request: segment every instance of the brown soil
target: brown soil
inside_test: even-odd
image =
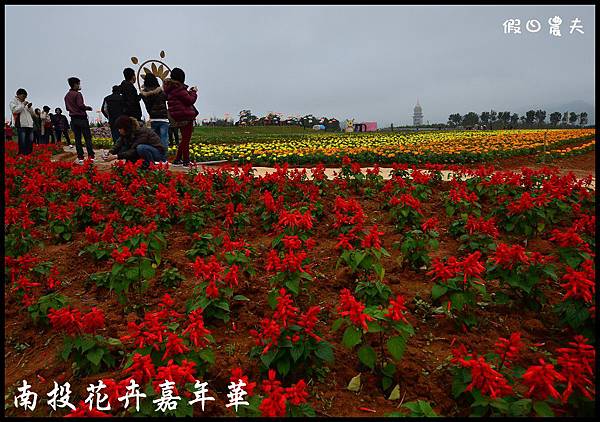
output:
[[[464,416],[469,414],[469,409],[452,399],[450,386],[452,378],[447,366],[451,343],[455,337],[469,348],[482,354],[493,351],[497,338],[520,330],[527,345],[544,343],[547,350],[553,351],[566,340],[567,331],[559,330],[556,318],[548,305],[542,312],[530,310],[516,303],[509,305],[488,305],[477,310],[479,326],[466,333],[448,319],[437,319],[417,308],[412,301],[417,296],[429,303],[432,284],[423,272],[417,272],[398,266],[399,251],[391,245],[401,238],[380,206],[386,198],[380,193],[370,200],[357,196],[367,215],[367,228],[376,223],[385,233],[384,246],[392,256],[384,260],[385,278],[394,294],[404,294],[411,312],[409,320],[417,332],[409,341],[404,357],[398,365],[397,379],[403,401],[427,400],[440,415]],[[317,303],[327,309],[320,317],[329,323],[320,323],[319,329],[335,349],[335,363],[330,367],[324,383],[315,378],[310,385],[310,403],[320,416],[379,416],[398,410],[399,401],[388,401],[380,390],[380,384],[376,377],[360,365],[355,351],[346,350],[341,344],[341,332],[330,333],[331,322],[336,318],[335,310],[341,289],[345,287],[353,290],[354,280],[347,270],[334,268],[340,252],[334,249],[336,241],[331,229],[333,218],[326,210],[332,210],[334,195],[330,191],[322,200],[326,211],[324,219],[315,225],[314,238],[318,240],[317,247],[308,254],[314,264],[315,279],[309,289],[309,294],[300,299],[301,309]],[[262,271],[273,236],[262,231],[259,219],[252,214],[252,222],[243,235],[258,255],[252,262],[258,273],[251,279],[245,276],[235,294],[242,294],[252,299],[232,307],[231,318],[236,327],[218,322],[211,327],[215,338],[216,365],[211,368],[205,379],[217,401],[203,413],[197,407],[195,415],[223,416],[232,414],[224,407],[231,367],[240,366],[252,381],[259,382],[258,363],[247,356],[254,343],[247,330],[255,327],[260,317],[272,315],[267,300],[269,276]],[[35,415],[47,416],[50,409],[45,402],[45,394],[52,389],[53,381],[61,382],[69,381],[75,394],[86,398],[85,388],[99,379],[115,377],[119,370],[77,379],[68,363],[60,360],[61,336],[52,333],[51,329],[34,327],[26,310],[21,309],[9,295],[5,295],[5,394],[8,403],[12,403],[16,386],[27,380],[44,401],[38,405]],[[106,336],[117,337],[126,335],[126,322],[136,318],[133,314],[125,315],[115,296],[96,286],[85,287],[84,282],[91,273],[110,270],[110,262],[96,264],[89,256],[77,256],[86,241],[79,232],[71,243],[60,245],[46,241],[46,247],[35,251],[35,256],[54,262],[64,282],[59,292],[68,297],[75,307],[100,307],[107,316]],[[168,290],[154,283],[140,300],[152,310],[164,293],[170,293],[181,312],[185,309],[185,301],[192,293],[195,281],[186,252],[191,246],[191,236],[178,224],[167,236],[168,245],[161,268],[176,267],[187,277],[179,288]],[[453,219],[440,212],[440,190],[435,188],[433,197],[425,205],[426,217],[439,216],[441,223],[440,248],[431,255],[442,257],[457,253],[459,244],[446,232]],[[583,155],[554,161],[562,170],[578,172],[584,176],[594,171],[594,152]],[[494,163],[500,169],[517,169],[523,166],[540,167],[528,156]],[[528,251],[551,252],[552,245],[541,238],[529,242]],[[363,389],[357,394],[346,390],[347,382],[361,372]],[[559,300],[555,286],[548,286],[546,293],[551,304]],[[524,364],[533,363],[537,353],[528,349],[521,358]],[[8,415],[32,415],[10,408]],[[371,344],[378,349],[378,337],[372,334]],[[29,346],[20,352],[14,346],[25,343]],[[374,413],[363,411],[360,407],[374,409]],[[72,159],[67,152],[59,159]]]

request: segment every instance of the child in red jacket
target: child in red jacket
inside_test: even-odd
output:
[[[194,105],[197,99],[197,88],[193,87],[189,89],[185,82],[185,72],[179,68],[172,69],[170,78],[165,79],[163,86],[163,90],[167,96],[168,113],[171,119],[176,123],[173,125],[181,130],[182,139],[178,147],[176,157],[173,166],[190,166],[189,152],[190,142],[193,129],[193,122],[198,113]]]

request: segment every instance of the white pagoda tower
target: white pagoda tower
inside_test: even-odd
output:
[[[415,108],[414,106],[413,122],[413,126],[419,126],[423,124],[423,116],[422,109],[419,103],[418,98],[417,101]]]

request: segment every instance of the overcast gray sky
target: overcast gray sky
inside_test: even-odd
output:
[[[121,82],[124,67],[138,68],[130,62],[131,55],[143,60],[157,58],[161,49],[166,52],[165,62],[172,67],[181,67],[186,73],[186,83],[198,86],[199,98],[196,104],[201,118],[228,113],[236,116],[241,109],[249,108],[258,116],[274,111],[286,114],[311,114],[378,122],[379,126],[394,124],[412,124],[412,113],[417,97],[422,105],[425,122],[446,122],[449,114],[493,109],[518,111],[531,105],[553,105],[582,100],[594,106],[595,72],[594,6],[178,6],[5,6],[5,110],[18,87],[26,88],[33,106],[64,107],[64,96],[68,89],[66,79],[72,75],[81,78],[84,100],[97,110],[113,85]],[[521,34],[504,34],[502,23],[509,18],[521,19]],[[548,19],[555,16],[562,17],[561,37],[550,36]],[[527,32],[525,22],[536,18],[542,25],[538,33]],[[570,32],[571,20],[580,18],[584,33]]]

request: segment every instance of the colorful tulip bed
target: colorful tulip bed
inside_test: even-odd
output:
[[[558,167],[516,172],[431,164],[410,173],[407,164],[393,164],[393,178],[384,181],[377,166],[365,175],[351,158],[343,158],[341,170],[335,179],[324,178],[324,165],[286,173],[287,165],[264,177],[253,176],[251,164],[177,173],[156,166],[143,171],[139,164],[115,164],[110,170],[51,160],[52,149],[36,148],[32,156],[16,158],[15,143],[6,143],[5,168],[5,410],[7,415],[48,416],[47,392],[69,381],[74,409],[57,407],[52,416],[174,416],[590,416],[595,407],[595,193],[589,186],[591,178],[577,179],[573,174],[559,175]],[[15,406],[14,399],[24,379],[41,397],[34,412]],[[88,409],[86,388],[102,379],[110,410]],[[181,398],[176,407],[155,411],[165,380],[173,383],[173,394]],[[120,400],[133,380],[146,395],[137,411]],[[230,384],[244,382],[246,406],[227,407]],[[213,402],[189,404],[203,381]],[[454,172],[450,181],[442,181],[441,168]]]
[[[251,161],[254,165],[272,165],[276,163],[284,163],[304,165],[327,164],[339,164],[345,155],[358,162],[388,164],[399,162],[414,164],[432,163],[461,164],[484,162],[520,155],[542,153],[545,142],[547,151],[579,145],[583,142],[593,140],[595,136],[595,129],[557,129],[555,130],[513,130],[432,132],[405,134],[388,132],[355,134],[311,135],[289,139],[266,140],[262,142],[256,139],[249,143],[230,144],[226,142],[219,144],[194,143],[191,148],[191,156],[193,160],[202,161],[227,160],[244,164]],[[173,154],[177,148],[171,148]]]
[[[241,164],[251,162],[255,165],[271,165],[285,162],[298,165],[339,164],[344,155],[362,163],[373,163],[390,164],[396,162],[412,164],[434,163],[461,164],[488,162],[499,159],[539,153],[541,162],[544,149],[544,137],[547,143],[544,160],[586,153],[595,148],[595,129],[511,130],[431,132],[406,134],[396,133],[317,134],[297,135],[292,138],[279,134],[261,138],[251,134],[252,139],[247,142],[238,141],[243,135],[242,129],[234,130],[220,142],[212,141],[208,143],[203,141],[210,129],[202,128],[204,136],[194,136],[190,151],[191,159],[199,162],[224,160]],[[95,148],[112,148],[112,141],[108,128],[93,129],[93,140]],[[169,155],[175,155],[177,147],[169,147]]]

